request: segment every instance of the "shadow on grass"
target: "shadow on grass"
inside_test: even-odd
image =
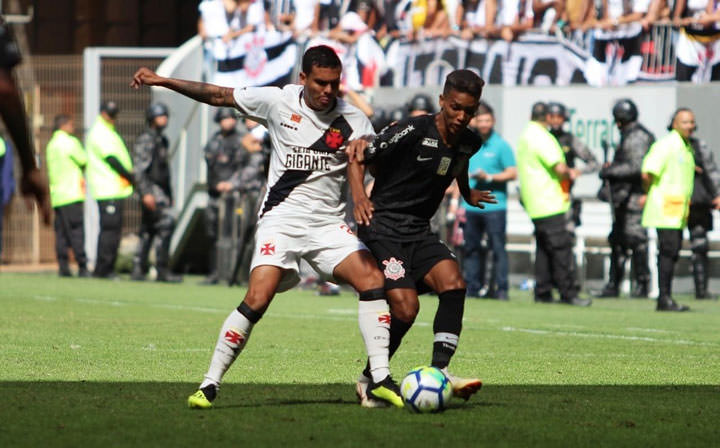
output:
[[[445,413],[432,415],[414,415],[398,409],[362,409],[355,402],[354,384],[227,384],[222,387],[214,408],[208,411],[190,411],[184,400],[198,387],[195,383],[51,382],[0,382],[3,404],[0,408],[0,446],[207,446],[215,442],[227,445],[277,446],[281,444],[323,446],[396,446],[403,444],[466,446],[582,446],[591,444],[602,446],[712,446],[719,440],[720,386],[561,386],[553,385],[519,386],[488,385],[468,402],[454,401]]]

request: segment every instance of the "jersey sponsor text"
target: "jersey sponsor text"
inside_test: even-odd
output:
[[[285,168],[287,169],[309,171],[330,171],[331,167],[332,156],[325,152],[321,152],[306,148],[297,147],[293,147],[291,152],[285,153]]]

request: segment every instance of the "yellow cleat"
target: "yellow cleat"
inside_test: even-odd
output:
[[[194,409],[208,409],[212,407],[212,403],[208,400],[202,390],[198,390],[193,394],[189,396],[187,401],[189,408]]]
[[[400,408],[404,407],[404,401],[400,392],[399,386],[395,383],[391,377],[388,376],[377,384],[371,381],[367,388],[367,397],[376,400],[380,400]]]

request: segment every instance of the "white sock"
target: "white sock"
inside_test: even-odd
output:
[[[200,388],[213,384],[218,387],[223,376],[230,367],[244,347],[250,335],[253,324],[235,308],[230,314],[225,321],[221,329],[214,352],[212,356],[209,369],[205,376]]]
[[[365,343],[369,361],[372,378],[374,382],[378,382],[382,380],[390,374],[389,365],[389,342],[390,316],[388,302],[384,299],[380,300],[364,301],[359,301],[358,314],[359,327]]]

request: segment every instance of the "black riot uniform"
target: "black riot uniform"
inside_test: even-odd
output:
[[[232,285],[237,282],[243,283],[249,280],[249,269],[252,256],[254,235],[257,222],[257,216],[261,201],[264,195],[267,181],[267,172],[271,147],[269,135],[264,127],[258,126],[249,131],[260,143],[260,150],[248,150],[243,147],[245,154],[244,160],[240,160],[241,165],[239,173],[238,191],[242,212],[242,222],[240,226],[237,245],[238,251],[237,258],[229,280]]]
[[[709,261],[708,254],[710,246],[707,233],[713,229],[712,202],[720,193],[720,172],[714,160],[712,152],[703,140],[691,137],[690,142],[693,149],[696,168],[693,191],[688,219],[688,229],[690,236],[692,255],[692,267],[696,299],[703,299],[711,298],[708,288],[709,273]]]
[[[587,146],[578,137],[564,129],[563,125],[556,127],[551,127],[550,132],[557,140],[565,154],[566,164],[571,168],[577,168],[577,161],[580,160],[584,163],[581,173],[586,174],[594,173],[600,170],[600,165],[595,157]],[[571,197],[571,216],[568,216],[568,224],[572,227],[568,230],[574,232],[576,226],[580,226],[581,200],[578,198]],[[567,111],[564,105],[559,103],[548,103],[548,113],[553,114],[562,115],[566,121],[568,117]],[[571,186],[571,195],[572,193],[572,184]]]
[[[169,254],[170,242],[175,225],[175,219],[172,210],[172,195],[170,183],[169,148],[168,140],[162,132],[162,128],[153,125],[153,121],[156,117],[164,115],[168,116],[167,106],[157,103],[150,106],[147,113],[149,127],[136,139],[133,156],[136,187],[141,199],[147,195],[153,195],[155,202],[155,210],[148,209],[141,201],[142,213],[138,247],[134,258],[132,278],[136,280],[144,279],[149,267],[148,258],[155,236],[158,240],[156,247],[156,265],[158,281],[180,281],[180,278],[172,275],[169,270]]]
[[[632,101],[625,99],[617,102],[613,109],[614,118],[620,129],[621,139],[615,151],[612,163],[600,171],[600,177],[609,183],[609,188],[600,191],[608,193],[599,198],[609,201],[613,211],[613,220],[612,229],[608,237],[608,241],[611,247],[611,260],[609,280],[598,297],[618,297],[628,251],[632,252],[631,265],[635,283],[631,295],[635,297],[647,297],[649,280],[648,251],[648,238],[646,229],[641,226],[643,208],[640,202],[641,197],[645,194],[642,186],[641,171],[643,158],[655,140],[653,134],[637,121],[638,114],[636,106]]]
[[[213,135],[204,148],[205,159],[207,165],[208,205],[205,210],[206,234],[210,242],[209,246],[208,273],[205,283],[216,284],[218,280],[217,269],[217,249],[220,202],[222,194],[216,187],[221,182],[229,182],[233,184],[233,189],[237,190],[241,185],[240,174],[241,168],[247,164],[248,154],[242,144],[242,135],[235,127],[228,132],[218,131]],[[215,117],[215,121],[219,122],[227,116],[235,116],[233,110],[220,109]]]

